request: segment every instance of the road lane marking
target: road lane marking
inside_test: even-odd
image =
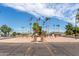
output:
[[[32,47],[28,47],[27,52],[28,55],[29,53],[30,52]]]
[[[45,46],[48,50],[51,55],[54,55],[57,51],[56,52],[55,47],[52,51],[51,48],[48,47],[49,43],[43,45],[45,45]],[[47,41],[46,39],[45,41]]]
[[[11,55],[15,50],[22,46],[21,43],[20,45],[15,47],[12,49],[11,50],[7,56]]]
[[[49,48],[47,44],[44,44],[44,45],[48,50],[51,55],[53,55],[54,54],[50,48]]]
[[[33,49],[33,44],[31,45],[27,48],[27,52],[26,55],[31,55],[30,51],[34,50]]]

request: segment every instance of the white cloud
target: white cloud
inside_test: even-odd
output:
[[[29,3],[25,4],[19,4],[13,3],[11,4],[4,4],[6,5],[13,8],[23,11],[30,13],[36,16],[41,16],[39,15],[44,16],[51,17],[52,14],[52,17],[55,13],[54,14],[55,10],[53,9],[45,8],[45,4],[27,4]]]
[[[61,19],[68,22],[74,23],[75,18],[76,10],[77,9],[79,8],[79,4],[66,4],[68,3],[64,4],[53,4],[49,3],[51,4],[44,3],[46,4],[42,3],[44,4],[38,3],[34,3],[36,4],[32,3],[31,4],[29,3],[24,4],[26,3],[7,3],[9,4],[5,4],[3,5],[8,6],[14,8],[18,10],[27,12],[36,16],[36,17],[43,16],[49,17],[56,16],[60,19]]]

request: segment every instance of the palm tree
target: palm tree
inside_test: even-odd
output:
[[[46,22],[51,18],[47,17],[46,17]]]
[[[58,33],[60,29],[60,27],[59,23],[58,25],[56,25],[58,29]]]
[[[37,20],[37,23],[41,20],[40,16]]]
[[[53,26],[53,27],[55,33],[55,23]]]
[[[21,29],[22,27],[22,32],[24,32],[24,28],[26,27],[22,26]]]
[[[20,28],[22,28],[22,35],[23,37],[25,27],[24,26]]]
[[[46,17],[45,23],[49,20],[51,19],[48,17]],[[49,26],[50,25],[47,25],[47,29]],[[48,31],[49,33],[49,28]]]

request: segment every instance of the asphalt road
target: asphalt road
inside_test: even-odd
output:
[[[79,56],[79,43],[54,43],[50,42],[52,43],[0,43],[0,56]]]

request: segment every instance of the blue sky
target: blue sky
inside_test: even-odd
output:
[[[71,23],[74,24],[74,21],[75,17],[74,17],[76,13],[76,9],[78,8],[79,4],[57,4],[53,3],[52,5],[52,3],[48,4],[44,3],[46,4],[28,4],[30,3],[26,4],[18,3],[20,4],[16,3],[18,4],[14,3],[16,4],[11,3],[13,4],[9,3],[11,4],[0,4],[0,26],[5,24],[13,28],[15,30],[13,31],[23,32],[27,32],[33,29],[31,28],[30,30],[30,24],[29,26],[30,21],[32,24],[40,17],[41,17],[41,21],[40,19],[39,23],[42,27],[43,23],[44,20],[45,22],[45,17],[50,17],[50,20],[47,21],[45,25],[46,26],[47,24],[50,32],[53,31],[57,31],[57,27],[54,28],[54,25],[58,25],[59,23],[60,27],[60,31],[63,31],[61,32],[65,31],[65,26],[67,23]],[[47,30],[46,29],[45,26],[43,29]],[[23,30],[22,27],[25,27]],[[32,20],[29,19],[33,18],[32,19]]]

